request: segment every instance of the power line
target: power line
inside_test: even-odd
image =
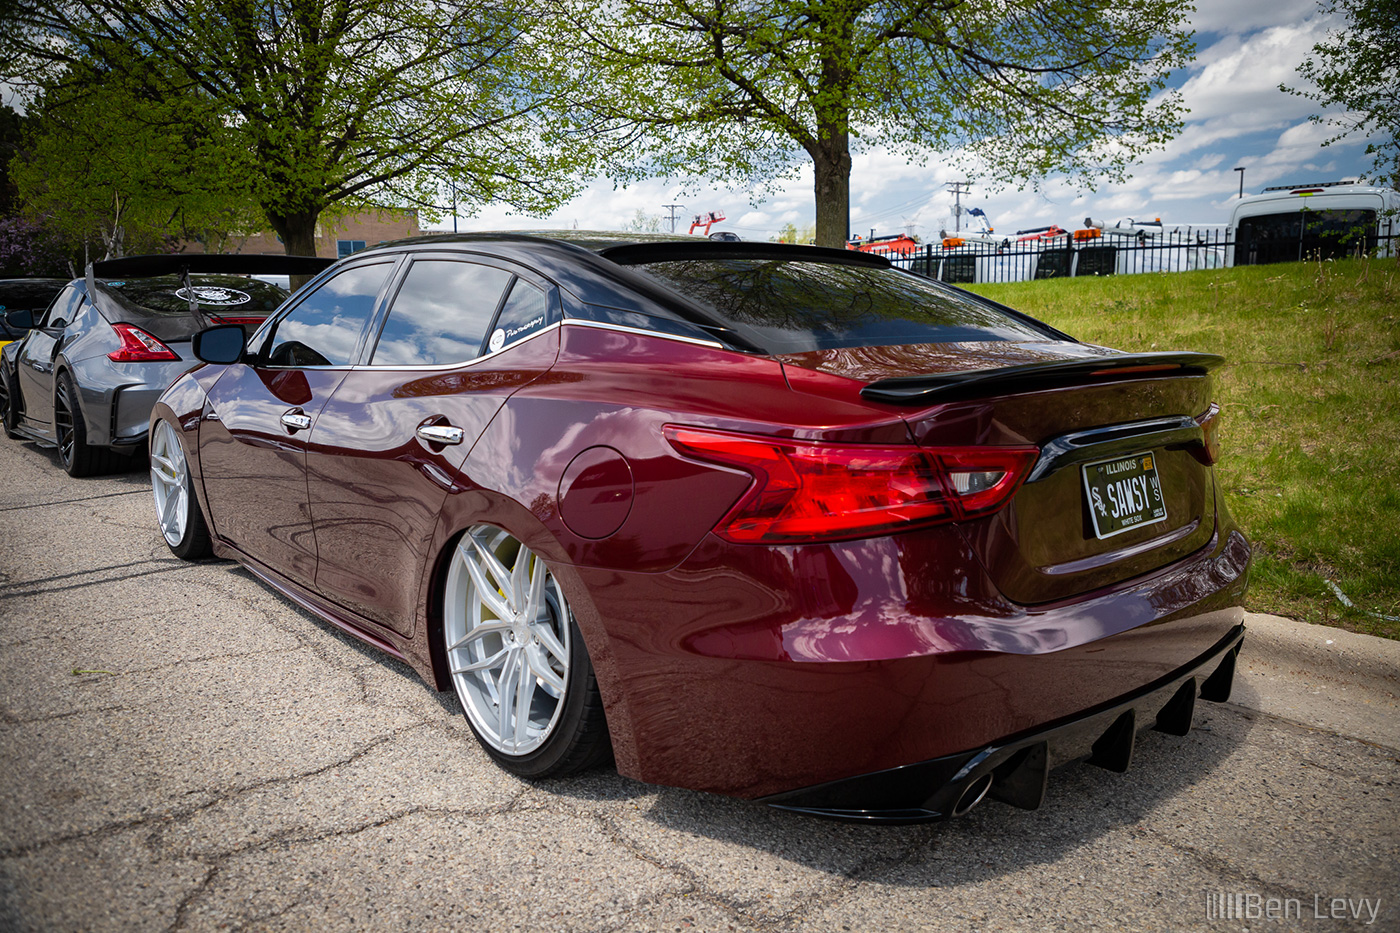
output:
[[[669,220],[671,234],[675,233],[677,218],[676,214],[677,210],[683,209],[684,205],[678,204],[670,204],[662,206],[670,211]]]
[[[963,211],[961,207],[961,196],[964,194],[970,194],[970,187],[971,183],[967,181],[945,183],[945,187],[950,189],[954,193],[955,199],[955,206],[954,210],[955,222],[955,235],[960,232],[960,225],[961,215]]]

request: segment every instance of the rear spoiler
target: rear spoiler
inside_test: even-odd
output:
[[[1156,353],[1122,354],[1104,357],[1033,363],[999,368],[888,378],[867,384],[860,393],[864,399],[892,404],[931,404],[951,399],[1005,392],[1026,392],[1084,383],[1086,377],[1114,377],[1141,375],[1202,375],[1224,364],[1224,358],[1216,355],[1191,352],[1160,352]]]
[[[314,275],[333,264],[335,260],[314,257],[271,254],[152,254],[126,257],[92,263],[89,267],[92,276],[102,278],[136,278],[169,275],[200,274],[271,275]]]

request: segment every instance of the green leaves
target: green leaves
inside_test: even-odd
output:
[[[574,194],[589,148],[568,136],[571,126],[552,109],[561,96],[551,82],[572,77],[548,64],[555,51],[536,42],[531,15],[484,2],[443,5],[432,0],[197,0],[180,4],[113,0],[49,4],[20,0],[23,15],[3,29],[13,63],[7,75],[39,96],[48,93],[43,67],[61,63],[68,69],[65,84],[95,90],[113,74],[152,106],[178,100],[199,101],[201,112],[187,114],[189,131],[223,148],[228,177],[248,193],[291,250],[309,250],[320,213],[375,205],[418,210],[431,220],[450,185],[465,206],[503,201],[532,212],[547,211]]]
[[[837,197],[818,196],[818,242],[843,245],[846,207],[835,225],[824,215],[846,198],[850,151],[879,144],[920,161],[934,151],[959,150],[975,171],[995,182],[1036,182],[1050,174],[1066,174],[1090,186],[1103,178],[1121,179],[1144,150],[1159,146],[1180,129],[1183,110],[1178,94],[1165,90],[1165,81],[1194,51],[1181,4],[1165,0],[999,0],[555,0],[555,42],[572,39],[596,74],[593,93],[576,101],[633,159],[617,173],[625,178],[654,173],[732,183],[760,183],[789,173],[810,159],[819,181],[844,172]]]
[[[1369,137],[1366,153],[1372,155],[1376,181],[1400,188],[1400,53],[1400,7],[1392,0],[1327,0],[1318,5],[1322,13],[1345,16],[1347,29],[1330,33],[1312,47],[1312,56],[1298,66],[1298,74],[1317,89],[1294,89],[1280,84],[1281,90],[1318,101],[1325,106],[1342,107],[1343,113],[1313,115],[1312,121],[1339,130],[1324,146],[1354,135]]]

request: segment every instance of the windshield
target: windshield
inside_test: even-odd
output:
[[[1051,332],[925,279],[896,269],[824,262],[750,258],[691,259],[638,264],[631,267],[662,282],[751,339],[770,354],[795,353],[844,347],[959,342],[964,341],[1045,340]]]

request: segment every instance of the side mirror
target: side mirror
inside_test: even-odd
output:
[[[5,313],[5,323],[10,331],[18,333],[34,329],[34,312],[30,309],[18,309]]]
[[[242,325],[230,324],[207,328],[195,334],[192,339],[192,350],[197,359],[207,363],[224,365],[238,363],[244,358],[244,352],[247,336]]]

